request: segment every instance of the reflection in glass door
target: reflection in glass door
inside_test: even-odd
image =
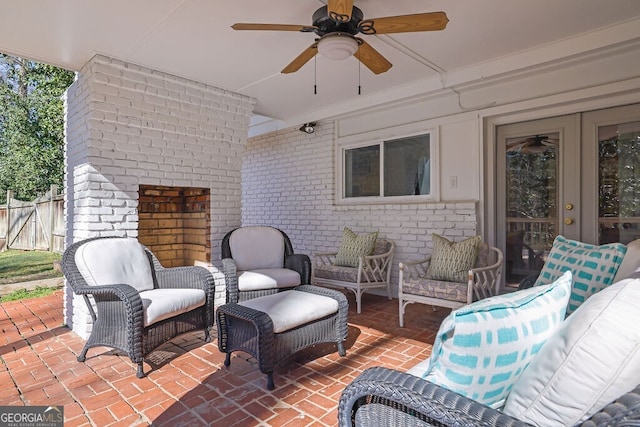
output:
[[[496,162],[497,168],[496,192],[497,196],[496,213],[497,242],[504,252],[504,270],[505,286],[516,287],[524,278],[537,277],[552,246],[554,238],[559,234],[571,239],[579,239],[580,215],[580,164],[575,160],[580,158],[577,136],[579,125],[577,114],[499,126],[497,130]]]
[[[525,137],[507,138],[505,158],[506,166],[506,210],[505,214],[506,226],[505,277],[507,283],[518,283],[527,276],[537,275],[544,263],[543,256],[550,248],[558,230],[558,153],[559,133],[542,135],[532,135]]]
[[[598,233],[599,244],[614,242],[628,243],[633,240],[640,238],[640,122],[633,122],[598,127],[599,196]]]

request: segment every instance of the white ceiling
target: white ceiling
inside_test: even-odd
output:
[[[274,118],[290,125],[326,118],[336,113],[365,107],[373,103],[406,97],[420,87],[446,86],[452,74],[460,74],[474,66],[509,57],[528,58],[523,53],[539,54],[540,48],[620,24],[640,19],[640,0],[355,0],[355,5],[364,11],[364,19],[436,11],[445,11],[450,21],[445,31],[361,36],[394,64],[387,73],[375,75],[353,58],[336,63],[319,56],[293,74],[283,75],[279,71],[315,40],[312,33],[256,31],[234,31],[229,27],[235,22],[251,22],[310,25],[313,12],[324,4],[318,0],[3,0],[3,18],[0,27],[0,51],[33,59],[78,71],[94,54],[102,54],[247,95],[257,99],[255,114]],[[635,25],[633,37],[640,38],[640,25]],[[362,95],[357,95],[359,82],[362,87]],[[318,94],[312,93],[316,81]]]

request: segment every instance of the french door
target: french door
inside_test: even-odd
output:
[[[597,244],[621,241],[625,243],[640,237],[640,105],[635,105],[506,125],[497,127],[497,207],[497,241],[505,253],[505,283],[514,286],[527,276],[536,275],[542,267],[556,235],[560,234],[568,238]]]

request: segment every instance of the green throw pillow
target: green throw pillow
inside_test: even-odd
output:
[[[371,255],[375,247],[376,240],[378,236],[378,232],[368,234],[359,236],[346,227],[345,226],[343,233],[341,244],[335,258],[335,265],[353,267],[357,267],[359,258],[361,256]]]
[[[464,283],[468,282],[468,271],[474,267],[476,262],[479,247],[481,240],[481,236],[472,237],[456,243],[452,242],[445,238],[435,233],[432,235],[433,241],[433,250],[430,263],[427,272],[427,279]]]

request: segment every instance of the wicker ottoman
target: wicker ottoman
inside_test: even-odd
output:
[[[310,285],[303,285],[290,290],[271,295],[263,296],[239,303],[230,303],[220,306],[217,311],[218,345],[221,352],[226,353],[225,366],[229,366],[231,353],[240,350],[248,353],[257,359],[260,371],[267,375],[267,389],[274,389],[273,372],[278,363],[298,351],[319,343],[335,342],[340,356],[346,355],[343,343],[347,335],[347,320],[348,304],[345,295],[338,291]]]

